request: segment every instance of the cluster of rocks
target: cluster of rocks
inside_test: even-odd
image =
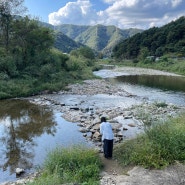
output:
[[[107,109],[100,107],[96,107],[90,106],[85,108],[80,106],[80,103],[75,105],[67,105],[62,102],[58,102],[54,97],[46,96],[41,96],[31,102],[36,103],[49,105],[56,106],[62,113],[62,117],[68,121],[77,123],[79,127],[79,131],[82,132],[84,137],[88,140],[90,140],[101,149],[102,142],[101,141],[101,135],[99,131],[100,123],[100,119],[102,116],[106,117],[111,124],[114,132],[114,142],[118,143],[124,139],[125,140],[135,136],[143,131],[145,126],[149,126],[154,124],[156,122],[163,121],[171,117],[174,117],[185,109],[182,107],[177,107],[172,104],[168,104],[157,102],[153,103],[145,101],[141,104],[137,105],[133,105],[130,107],[112,107]],[[119,92],[123,92],[126,96],[129,94],[121,89],[117,88],[105,80],[88,80],[83,84],[76,84],[68,86],[68,91],[63,91],[58,94],[74,94],[81,95],[85,94],[91,95],[99,93],[110,93],[115,95]]]
[[[77,122],[80,127],[80,131],[84,133],[84,137],[91,140],[99,146],[101,146],[101,136],[99,131],[100,119],[104,115],[112,125],[114,133],[114,143],[118,143],[123,140],[123,138],[127,139],[126,136],[136,136],[136,134],[143,131],[145,126],[150,126],[160,121],[164,121],[166,119],[177,116],[179,114],[185,109],[180,107],[179,108],[173,105],[165,105],[165,107],[161,107],[155,103],[149,103],[145,102],[145,103],[127,108],[116,107],[109,109],[101,109],[101,108],[88,112],[84,111],[83,109],[73,110],[69,109],[69,110],[63,113],[63,117],[67,120],[73,122]],[[129,131],[130,135],[125,134]]]
[[[40,174],[40,172],[34,172],[36,173],[27,174],[24,176],[20,176],[20,178],[17,178],[19,179],[13,182],[5,182],[0,184],[1,185],[16,185],[27,184],[33,182]],[[20,173],[20,169],[18,169],[18,173]],[[21,172],[22,174],[22,169]]]
[[[96,79],[94,80],[85,80],[83,84],[71,84],[66,87],[67,90],[62,91],[61,90],[59,94],[70,94],[87,95],[104,94],[124,96],[131,96],[133,95],[123,90],[123,88],[121,88],[110,83],[108,80],[104,79]]]

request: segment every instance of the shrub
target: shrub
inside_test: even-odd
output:
[[[183,115],[178,118],[176,118],[169,120],[164,123],[160,123],[145,130],[145,134],[141,135],[134,139],[123,143],[115,147],[115,156],[121,164],[126,165],[141,165],[147,168],[162,168],[170,164],[172,164],[177,160],[182,162],[185,161],[185,124],[184,119],[185,121],[185,115]]]

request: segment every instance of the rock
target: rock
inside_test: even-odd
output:
[[[124,119],[132,119],[132,116],[124,116]]]
[[[70,107],[70,110],[79,110],[79,107]]]
[[[95,130],[99,130],[100,128],[100,124],[97,124],[93,126],[92,129]]]
[[[123,136],[122,132],[118,132],[117,135],[117,137],[123,137]]]
[[[95,132],[92,137],[94,137],[92,138],[96,141],[101,141],[101,134],[99,132]]]
[[[124,132],[125,131],[129,129],[128,128],[123,127]]]
[[[25,170],[20,168],[16,168],[15,172],[17,176],[18,174],[18,176],[25,172]]]
[[[84,132],[83,137],[87,137],[87,134],[85,133]]]
[[[128,126],[132,127],[136,127],[137,126],[133,123],[129,123]]]
[[[82,123],[78,123],[77,126],[82,127],[83,127],[83,124]]]
[[[83,133],[87,132],[88,130],[85,128],[81,127],[80,129],[79,127],[79,131]]]
[[[115,122],[116,123],[111,123],[112,127],[113,130],[118,131],[119,131],[122,125],[121,123]]]
[[[90,131],[93,135],[96,131],[95,129],[90,129]]]
[[[93,121],[92,123],[95,124],[102,122],[101,121],[99,117],[96,117]]]

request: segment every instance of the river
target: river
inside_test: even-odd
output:
[[[156,70],[152,70],[140,68],[135,68],[135,70],[132,68],[127,67],[120,70],[121,69],[109,70],[103,70],[95,72],[95,75],[102,77],[107,79],[114,84],[122,88],[126,91],[130,93],[139,97],[147,99],[149,101],[159,101],[169,103],[180,106],[185,106],[185,77],[180,75],[178,75],[171,73],[164,72]]]
[[[86,140],[78,130],[77,124],[66,121],[62,116],[60,111],[49,106],[44,106],[33,104],[26,100],[4,100],[0,102],[0,178],[0,182],[11,181],[16,180],[15,169],[19,167],[26,169],[26,173],[33,172],[43,164],[44,159],[49,151],[58,146],[65,147],[74,144],[88,144]],[[81,102],[87,103],[106,108],[114,105],[127,106],[143,101],[160,101],[173,104],[179,106],[185,106],[185,81],[184,77],[169,73],[158,72],[156,71],[149,72],[149,70],[143,70],[139,72],[134,69],[126,68],[122,70],[102,70],[94,73],[96,75],[106,79],[116,86],[118,86],[134,96],[132,97],[123,97],[99,94],[91,96],[71,95],[65,95],[61,94],[49,95],[57,101],[62,101],[68,104],[75,105]]]

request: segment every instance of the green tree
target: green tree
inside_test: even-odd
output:
[[[10,43],[10,37],[12,30],[12,22],[15,17],[15,15],[19,15],[20,14],[26,10],[23,6],[22,3],[23,5],[24,0],[0,0],[0,25],[1,29],[0,31],[1,43],[2,47],[4,45],[6,49],[7,53],[8,52]]]
[[[149,56],[149,51],[147,47],[144,47],[140,49],[139,56],[138,57],[140,61],[141,59],[141,61],[146,59],[147,56]]]
[[[95,55],[92,49],[88,47],[80,47],[80,48],[76,50],[73,50],[69,53],[74,56],[78,57],[82,56],[80,57],[84,57],[88,59],[95,59]]]
[[[44,27],[39,26],[38,21],[36,20],[31,20],[27,17],[24,18],[18,19],[14,22],[14,32],[13,45],[12,52],[15,57],[17,60],[17,67],[21,70],[22,70],[29,66],[33,65],[40,66],[41,64],[45,64],[49,61],[47,55],[49,55],[50,49],[53,45],[54,41],[53,31],[51,29]]]

